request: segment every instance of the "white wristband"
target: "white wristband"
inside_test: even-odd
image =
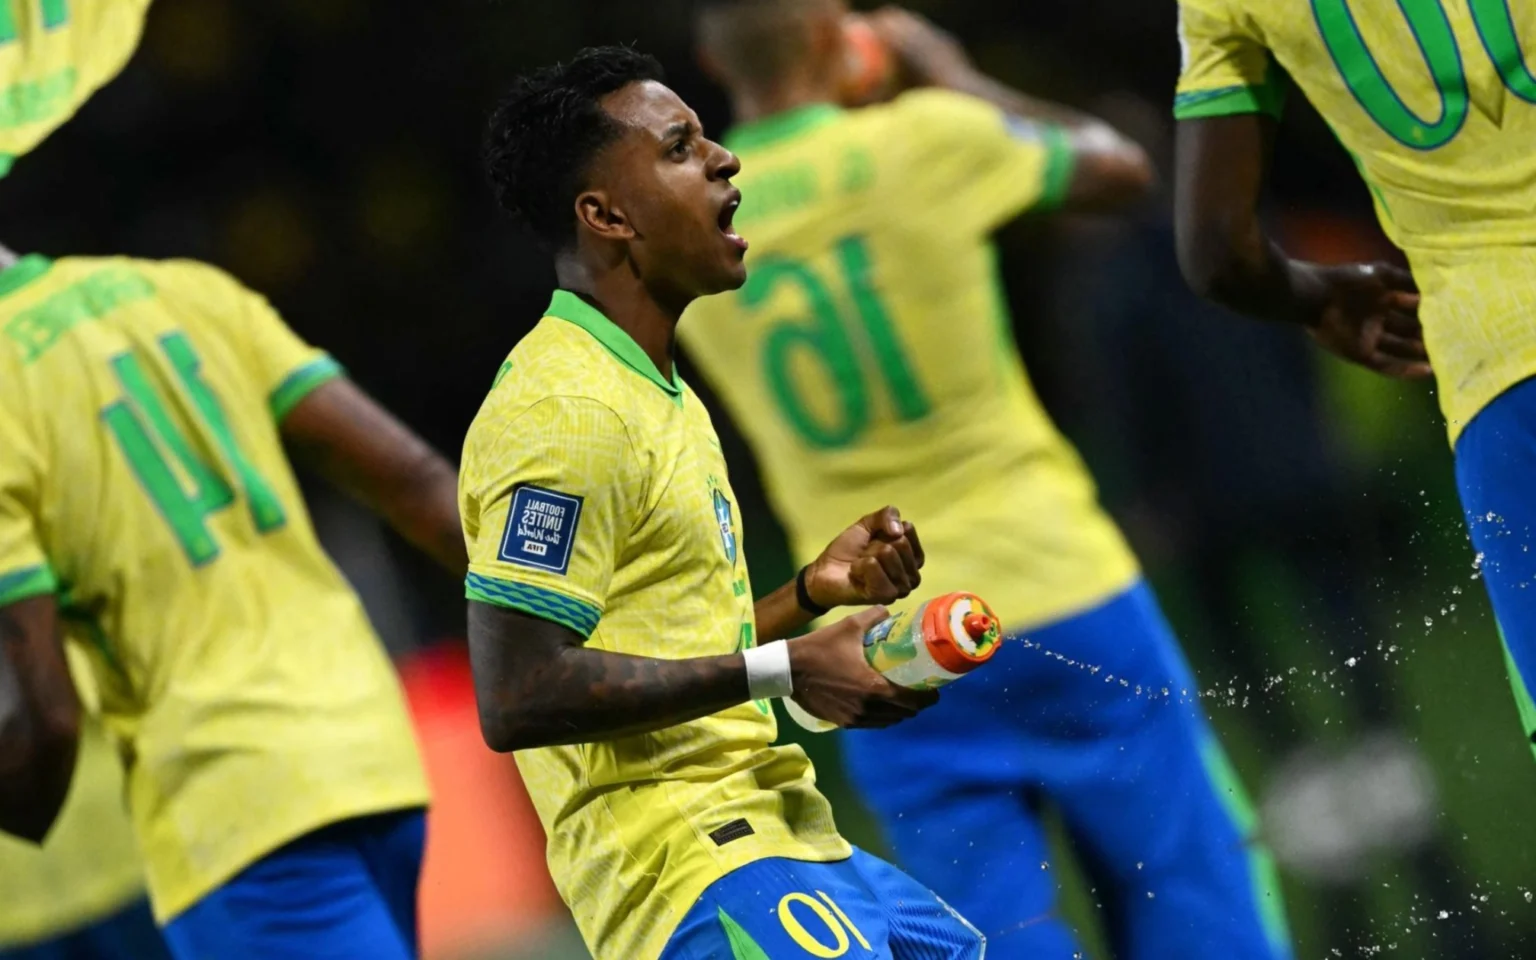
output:
[[[750,647],[743,652],[748,681],[750,697],[755,700],[786,697],[793,693],[793,688],[788,641],[777,641],[761,646]]]

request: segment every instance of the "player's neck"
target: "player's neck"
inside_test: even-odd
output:
[[[839,99],[837,83],[810,77],[788,79],[776,84],[759,88],[739,88],[733,94],[733,115],[737,124],[752,122],[814,104],[837,103]]]
[[[662,376],[674,380],[675,341],[677,324],[687,303],[671,304],[653,294],[640,279],[627,270],[611,271],[598,275],[577,263],[557,263],[557,278],[560,288],[580,295],[599,310],[609,321],[629,335],[653,363]]]

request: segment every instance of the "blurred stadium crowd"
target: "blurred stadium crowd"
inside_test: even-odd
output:
[[[1516,737],[1492,624],[1455,499],[1443,431],[1428,389],[1373,379],[1329,360],[1292,332],[1234,321],[1189,295],[1177,272],[1164,192],[1131,220],[1059,219],[1014,225],[999,238],[1017,335],[1046,405],[1083,452],[1150,571],[1199,671],[1207,709],[1259,798],[1285,875],[1301,956],[1477,957],[1536,956],[1536,821],[1527,815],[1536,775]],[[304,337],[326,345],[368,389],[443,450],[454,452],[506,348],[536,321],[553,282],[545,256],[499,221],[479,171],[479,135],[489,103],[514,71],[593,42],[630,42],[659,57],[712,132],[728,123],[723,99],[693,64],[688,0],[406,3],[345,0],[156,0],[142,48],[126,71],[3,183],[4,242],[20,251],[203,258],[267,294]],[[542,868],[542,841],[510,762],[480,748],[462,653],[463,598],[358,508],[324,495],[313,506],[322,537],[358,589],[404,670],[439,800],[423,896],[428,957],[581,957]],[[1029,6],[991,0],[913,0],[964,40],[984,68],[1022,89],[1094,109],[1143,142],[1167,174],[1177,50],[1174,5],[1104,0]],[[1390,254],[1350,160],[1298,98],[1285,126],[1271,212],[1296,251],[1325,262]],[[739,438],[724,437],[758,584],[779,583],[793,571]],[[836,774],[834,739],[805,738],[850,840],[881,847]],[[1065,860],[1053,862],[1078,922],[1092,926],[1095,901]]]

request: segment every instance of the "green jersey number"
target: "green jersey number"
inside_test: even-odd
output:
[[[66,24],[69,18],[68,0],[0,0],[0,45],[14,41],[19,37],[15,8],[17,3],[29,4],[38,3],[43,29],[54,30]]]
[[[839,276],[836,287],[804,261],[775,259],[756,264],[738,297],[749,312],[760,309],[784,284],[798,289],[804,298],[809,315],[776,323],[769,331],[763,347],[762,362],[767,385],[782,416],[808,445],[822,449],[838,449],[854,443],[871,421],[870,395],[861,362],[861,350],[866,347],[900,421],[911,422],[927,416],[932,407],[916,376],[888,312],[873,285],[871,260],[865,239],[857,234],[838,241],[833,248]],[[834,414],[830,417],[816,417],[799,389],[792,370],[797,354],[811,359],[824,368],[834,391]],[[852,307],[850,316],[843,305]]]
[[[110,361],[126,397],[105,408],[101,415],[140,482],[195,567],[205,564],[218,557],[221,548],[206,525],[208,516],[233,504],[236,495],[229,481],[201,457],[152,384],[138,358],[130,352]],[[200,375],[201,362],[184,333],[172,333],[159,341],[206,432],[211,434],[244,495],[252,521],[258,532],[267,533],[283,527],[287,518],[280,499],[237,444],[217,397]],[[173,460],[193,489],[188,493],[172,464]]]
[[[1439,0],[1398,0],[1441,98],[1439,117],[1429,121],[1415,113],[1391,86],[1364,41],[1347,0],[1312,0],[1313,11],[1320,33],[1346,85],[1372,120],[1395,140],[1413,149],[1432,150],[1446,145],[1460,132],[1470,109],[1469,89],[1463,57],[1448,17]],[[1468,0],[1468,7],[1486,53],[1491,58],[1506,86],[1520,99],[1536,104],[1536,82],[1521,50],[1507,0]]]

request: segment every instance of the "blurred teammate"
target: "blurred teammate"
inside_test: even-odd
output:
[[[28,152],[68,118],[97,90],[121,70],[138,45],[149,0],[10,0],[0,5],[0,177],[7,173],[16,158]]]
[[[361,956],[397,960],[415,956],[415,886],[421,860],[426,787],[395,676],[359,602],[317,542],[282,444],[372,507],[452,571],[465,569],[452,468],[342,376],[336,362],[300,341],[262,299],[213,267],[182,261],[27,256],[0,272],[0,581],[0,828],[37,842],[46,836],[70,787],[83,711],[65,661],[65,637],[87,649],[105,720],[127,758],[127,793],[156,915],[177,958]]]
[[[836,530],[835,517],[899,494],[928,545],[928,591],[972,590],[987,598],[1019,640],[912,723],[844,738],[848,767],[906,866],[983,929],[994,957],[1071,958],[1080,948],[1055,913],[1055,887],[1037,805],[1058,805],[1112,918],[1111,938],[1120,958],[1264,958],[1290,955],[1279,894],[1238,782],[1195,702],[1195,683],[1126,543],[1099,505],[1088,473],[1036,401],[1013,343],[989,234],[1026,210],[1113,208],[1140,196],[1152,174],[1142,152],[1100,121],[1017,93],[976,72],[958,45],[919,17],[889,8],[869,20],[905,78],[921,86],[880,107],[843,111],[845,4],[839,0],[719,0],[706,4],[700,24],[705,64],[729,87],[739,124],[726,141],[743,156],[741,224],[754,235],[749,281],[740,291],[695,303],[682,327],[684,343],[753,445],[770,495],[798,557]]]
[[[1331,352],[1389,376],[1424,377],[1433,369],[1454,452],[1459,491],[1510,664],[1510,673],[1525,732],[1536,743],[1536,591],[1528,589],[1536,572],[1536,331],[1536,85],[1527,51],[1536,49],[1536,7],[1530,3],[1392,4],[1370,0],[1316,0],[1310,17],[1271,0],[1180,0],[1184,65],[1175,110],[1180,123],[1177,216],[1182,269],[1195,290],[1242,313],[1301,326]],[[1360,163],[1385,231],[1408,255],[1414,275],[1386,264],[1327,267],[1293,260],[1265,233],[1257,212],[1284,92],[1283,66]]]
[[[483,733],[494,750],[519,750],[518,763],[549,836],[550,871],[598,960],[833,957],[938,960],[982,957],[983,938],[924,887],[841,839],[803,750],[772,746],[777,730],[767,698],[791,695],[811,713],[852,726],[884,726],[910,716],[938,697],[896,687],[867,667],[861,634],[886,615],[878,606],[803,638],[776,643],[811,620],[809,609],[895,600],[916,586],[922,557],[912,528],[888,507],[841,531],[796,580],[754,604],[723,457],[708,414],[672,368],[676,323],[693,299],[742,285],[746,244],[734,231],[736,158],[704,136],[694,112],[666,87],[655,61],[626,48],[600,48],[520,79],[492,118],[488,141],[489,171],[502,207],[526,222],[554,254],[559,287],[542,321],[512,351],[466,439],[460,507],[470,551],[469,636]]]
[[[93,709],[82,714],[79,754],[73,789],[44,848],[0,835],[0,960],[152,960],[166,955],[145,896],[143,874],[123,800],[122,768]],[[117,74],[137,46],[149,0],[28,0],[0,5],[0,176],[69,117],[97,89]],[[94,691],[85,671],[75,670],[85,692]],[[7,589],[0,581],[0,598]]]

